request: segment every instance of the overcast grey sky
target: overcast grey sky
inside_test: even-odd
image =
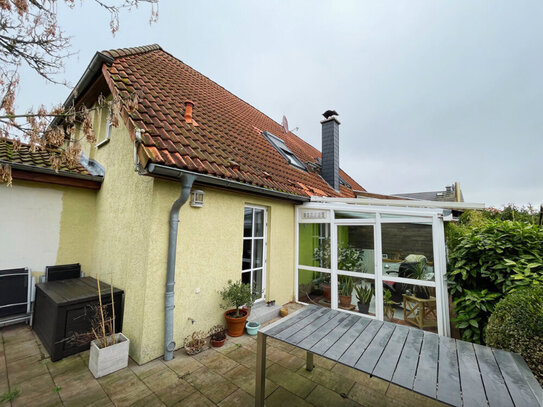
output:
[[[325,110],[333,108],[340,114],[340,166],[370,192],[395,193],[437,190],[455,181],[460,182],[467,201],[497,206],[509,202],[543,204],[543,28],[543,4],[542,0],[526,1],[430,1],[329,1],[184,1],[160,0],[158,23],[149,26],[150,9],[145,7],[121,16],[121,29],[114,38],[108,29],[109,19],[105,12],[89,2],[70,10],[60,5],[60,25],[72,38],[72,49],[80,52],[66,62],[65,78],[75,84],[97,50],[158,43],[166,50],[279,122],[286,114],[291,128],[299,127],[298,136],[320,149],[320,121]],[[42,103],[48,105],[64,101],[70,91],[66,87],[51,85],[23,69],[18,103],[22,109]]]

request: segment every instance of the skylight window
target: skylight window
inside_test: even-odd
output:
[[[286,145],[283,140],[264,130],[263,134],[266,138],[278,151],[287,161],[291,165],[302,170],[306,170],[305,165],[301,161]]]

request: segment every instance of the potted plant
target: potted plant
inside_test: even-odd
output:
[[[221,347],[224,345],[226,338],[226,328],[222,325],[219,324],[214,326],[209,330],[208,334],[210,337],[210,341],[212,346],[215,347]]]
[[[427,259],[423,258],[412,266],[412,271],[408,278],[420,280],[425,280],[427,275],[427,265],[426,260]],[[430,296],[428,287],[424,286],[414,285],[413,288],[413,294],[417,297],[421,299],[428,299]]]
[[[246,327],[247,333],[252,336],[256,335],[257,334],[261,324],[255,321],[249,321],[248,323],[247,321]]]
[[[224,314],[226,320],[228,335],[235,337],[241,336],[243,333],[246,321],[248,316],[248,312],[239,308],[243,306],[243,305],[252,306],[253,302],[253,294],[249,284],[244,284],[239,279],[236,283],[229,279],[227,285],[223,290],[219,292],[224,303],[220,306],[227,309]],[[229,307],[234,307],[229,309]]]
[[[203,350],[206,343],[206,337],[203,331],[195,331],[184,339],[184,344],[185,352],[189,355],[194,355],[199,353]]]
[[[385,289],[384,294],[384,315],[385,319],[389,321],[393,321],[394,317],[394,310],[393,306],[397,304],[397,303],[392,300],[392,293],[389,289]]]
[[[339,300],[340,306],[345,308],[351,306],[352,295],[353,287],[353,280],[351,276],[339,276],[340,285],[339,294]]]
[[[115,312],[113,290],[113,283],[110,284],[111,290],[111,304],[103,304],[100,281],[97,277],[96,282],[97,282],[99,302],[98,306],[91,307],[91,331],[84,333],[76,333],[66,340],[69,342],[74,342],[80,345],[86,343],[90,342],[89,369],[96,378],[102,377],[128,366],[129,339],[121,333],[115,333]],[[107,306],[111,305],[111,316],[108,311]]]
[[[374,294],[374,287],[370,284],[362,284],[354,286],[354,289],[356,294],[359,312],[367,314],[368,313],[371,300]]]

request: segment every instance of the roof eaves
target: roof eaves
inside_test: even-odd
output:
[[[298,202],[306,202],[310,200],[310,198],[306,196],[302,196],[265,188],[252,185],[236,181],[221,178],[209,175],[162,165],[158,164],[150,163],[147,168],[147,172],[152,176],[156,176],[178,180],[182,175],[187,174],[196,175],[196,181],[205,184],[223,187],[275,197]]]
[[[29,172],[41,173],[45,174],[58,176],[85,180],[102,183],[104,178],[103,176],[81,174],[73,172],[63,171],[56,172],[55,170],[48,168],[39,167],[35,166],[16,163],[4,160],[0,160],[0,164],[5,164],[9,165],[12,169],[17,170]]]

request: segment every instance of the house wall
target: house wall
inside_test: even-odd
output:
[[[0,269],[24,267],[30,267],[35,274],[43,274],[46,266],[58,264],[80,262],[84,271],[90,264],[93,229],[92,217],[94,210],[96,192],[89,190],[34,182],[14,180],[12,187],[0,186],[0,211],[5,215],[0,224]],[[77,253],[77,256],[63,256],[68,253]],[[81,214],[81,208],[85,209]]]
[[[205,192],[203,208],[191,208],[188,201],[180,210],[176,270],[174,325],[174,338],[178,348],[183,346],[183,339],[196,330],[207,331],[212,325],[225,323],[223,315],[225,310],[220,308],[221,299],[218,293],[227,283],[228,279],[239,280],[241,275],[243,224],[244,208],[246,204],[263,206],[268,209],[268,243],[267,250],[266,299],[282,304],[294,300],[294,207],[292,203],[197,186]],[[145,302],[145,320],[141,363],[162,355],[164,332],[164,298],[166,277],[169,212],[172,204],[180,194],[180,183],[156,179],[154,185],[152,224],[147,268],[148,274]]]
[[[142,360],[141,352],[144,321],[144,303],[147,285],[146,280],[151,272],[147,267],[149,239],[152,222],[151,215],[152,211],[153,179],[140,176],[134,171],[133,143],[123,122],[116,128],[112,128],[110,142],[100,148],[90,147],[85,141],[81,145],[86,154],[99,162],[105,169],[105,175],[101,189],[97,192],[95,213],[93,218],[94,224],[94,233],[91,245],[92,257],[90,266],[86,271],[88,275],[96,277],[125,291],[123,331],[130,339],[130,355],[137,361]],[[95,121],[95,129],[98,141],[103,140],[105,133],[105,115],[100,115],[104,119]],[[62,259],[67,258],[70,251],[73,256],[78,256],[66,246]],[[77,216],[73,215],[72,228],[77,228]],[[84,216],[85,208],[80,207],[79,216]]]
[[[138,175],[134,168],[133,143],[122,121],[120,127],[112,129],[110,141],[98,149],[82,142],[83,151],[104,166],[106,173],[104,181],[96,196],[93,238],[90,266],[86,270],[87,274],[104,280],[125,291],[125,302],[123,332],[131,339],[130,354],[137,363],[144,363],[162,355],[164,338],[164,305],[170,208],[181,193],[180,183]],[[244,204],[265,206],[268,210],[267,283],[267,300],[274,299],[279,304],[292,301],[294,294],[294,236],[295,212],[293,203],[197,186],[205,191],[204,208],[192,208],[187,201],[180,212],[175,292],[174,337],[178,348],[183,346],[183,339],[197,329],[206,331],[213,325],[225,322],[218,292],[224,287],[229,279],[236,280],[241,279],[242,246]],[[93,120],[98,142],[104,139],[107,119],[103,112],[97,111]],[[66,244],[59,259],[64,260],[78,255],[68,246],[70,234],[66,233]],[[76,225],[79,219],[74,215],[71,221]],[[86,210],[82,207],[79,215],[83,216]]]

